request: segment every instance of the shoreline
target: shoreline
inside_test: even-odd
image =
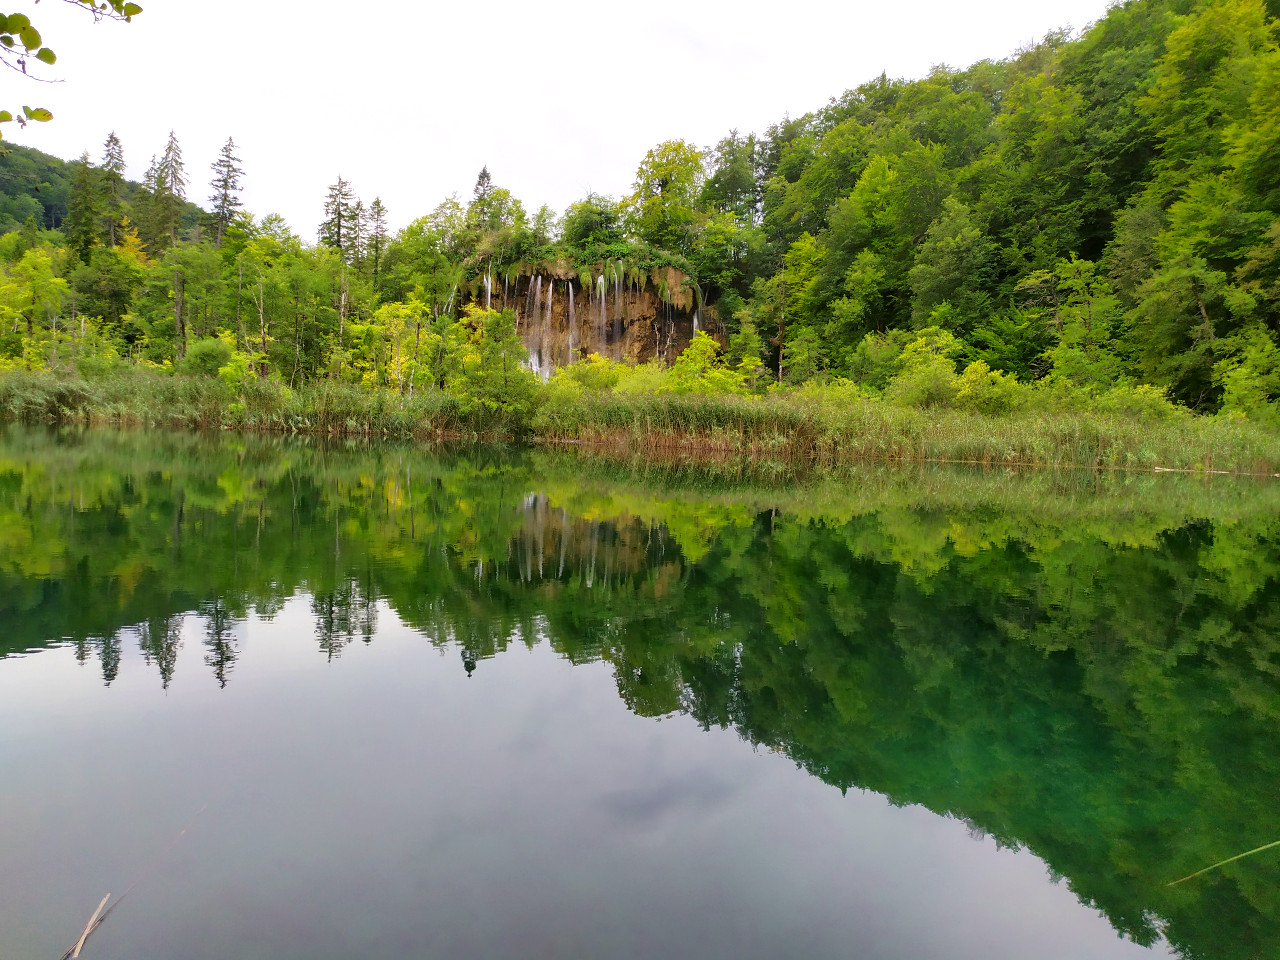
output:
[[[653,396],[590,395],[562,405],[549,398],[538,408],[518,410],[467,404],[457,396],[436,392],[409,397],[330,382],[296,391],[266,380],[237,395],[217,380],[135,372],[102,380],[73,379],[45,373],[0,375],[0,420],[29,423],[176,428],[196,431],[303,435],[336,439],[396,439],[435,443],[494,443],[577,450],[609,458],[644,458],[675,464],[701,464],[720,469],[745,464],[773,473],[794,473],[849,464],[951,464],[993,468],[1056,469],[1280,478],[1280,432],[1243,419],[1186,415],[1167,420],[1105,413],[1028,409],[995,416],[955,411],[898,407],[879,399],[861,398],[839,403],[792,395],[753,398],[665,394]]]

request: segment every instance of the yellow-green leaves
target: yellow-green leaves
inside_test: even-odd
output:
[[[34,108],[24,106],[23,111],[26,119],[39,122],[46,122],[52,119],[52,114],[49,110],[40,107]]]

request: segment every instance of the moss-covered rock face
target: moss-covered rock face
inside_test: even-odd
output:
[[[493,280],[477,294],[479,304],[515,311],[519,333],[529,349],[534,368],[547,375],[564,365],[593,353],[614,359],[637,363],[655,359],[671,362],[688,346],[697,330],[705,329],[723,340],[717,315],[702,305],[698,286],[686,273],[670,265],[647,269],[629,266],[623,261],[605,261],[579,268],[564,259],[535,265],[527,272],[503,280]]]

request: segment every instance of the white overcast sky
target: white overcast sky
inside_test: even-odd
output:
[[[483,164],[532,211],[545,202],[558,211],[591,191],[617,196],[627,192],[646,150],[665,139],[684,139],[709,147],[730,130],[761,131],[787,114],[798,116],[884,71],[892,77],[920,78],[936,63],[960,67],[984,58],[999,59],[1057,27],[1081,28],[1106,13],[1107,0],[927,0],[830,3],[816,0],[654,0],[641,4],[582,2],[440,2],[225,0],[216,4],[139,0],[145,11],[131,23],[93,22],[66,3],[15,1],[10,8],[29,12],[60,59],[51,71],[64,82],[41,86],[6,73],[4,102],[47,106],[55,121],[4,132],[6,137],[70,160],[86,149],[99,161],[107,133],[114,129],[123,142],[130,179],[139,179],[173,127],[181,142],[191,181],[190,198],[205,205],[210,164],[228,135],[234,136],[246,173],[245,206],[257,215],[279,212],[304,239],[313,240],[326,188],[341,173],[367,202],[380,194],[396,228],[427,212],[452,191],[466,199]]]

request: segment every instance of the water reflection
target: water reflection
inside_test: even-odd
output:
[[[317,656],[337,661],[351,645],[377,642],[380,606],[454,657],[469,677],[510,646],[547,644],[572,663],[606,662],[629,710],[650,718],[678,712],[784,755],[824,782],[953,815],[1009,848],[1029,847],[1128,938],[1152,944],[1162,930],[1184,958],[1265,956],[1280,939],[1280,866],[1274,856],[1241,861],[1192,885],[1168,888],[1167,881],[1275,838],[1280,765],[1280,498],[1274,485],[1137,477],[990,477],[969,473],[861,474],[790,491],[629,473],[565,458],[476,452],[443,458],[404,448],[338,450],[289,442],[92,433],[57,439],[11,429],[0,444],[0,654],[68,643],[112,685],[134,648],[166,689],[179,671],[202,669],[221,688],[235,685],[246,620],[273,618],[292,597],[306,598]],[[616,798],[625,807],[652,803],[641,795]]]

